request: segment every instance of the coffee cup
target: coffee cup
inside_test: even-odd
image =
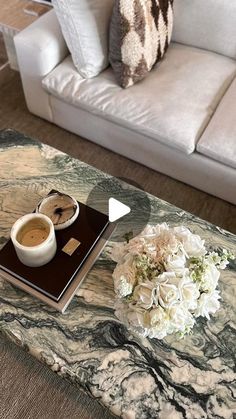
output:
[[[34,213],[30,214],[26,214],[17,220],[12,227],[10,235],[17,255],[20,261],[25,265],[31,267],[37,267],[42,266],[49,262],[55,255],[57,247],[54,227],[50,218],[43,214],[37,214]]]

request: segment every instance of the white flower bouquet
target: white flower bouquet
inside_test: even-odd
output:
[[[155,226],[148,225],[141,234],[124,243],[114,245],[111,256],[117,264],[113,274],[115,292],[117,296],[115,306],[116,316],[131,329],[142,336],[161,339],[169,334],[178,333],[182,336],[191,331],[197,317],[203,316],[210,320],[210,314],[216,312],[220,306],[220,294],[217,286],[220,275],[219,269],[225,269],[233,255],[224,250],[219,254],[215,252],[207,252],[203,241],[198,235],[191,233],[189,229],[183,226],[170,228],[167,224],[163,223]]]

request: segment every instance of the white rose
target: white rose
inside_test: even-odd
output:
[[[167,271],[177,271],[181,269],[184,269],[186,261],[186,257],[185,256],[182,252],[178,252],[177,254],[172,255],[168,255],[165,263],[165,267]]]
[[[175,272],[164,272],[155,278],[157,284],[158,283],[164,283],[168,281],[168,282],[176,284],[176,276]]]
[[[144,337],[148,336],[149,331],[149,327],[147,318],[148,316],[148,312],[139,308],[138,306],[132,305],[129,304],[129,309],[126,311],[125,316],[125,320],[124,322],[139,334]]]
[[[148,337],[149,336],[151,338],[155,338],[160,339],[164,338],[167,334],[168,324],[168,317],[165,310],[161,307],[159,306],[156,308],[152,309],[149,313],[149,328],[150,328]]]
[[[144,283],[137,286],[136,286],[133,294],[133,298],[137,303],[138,306],[144,308],[144,309],[148,309],[153,306],[154,300],[154,294],[155,290],[154,286],[155,285],[150,282],[148,283]]]
[[[179,291],[175,284],[171,284],[171,280],[176,278],[175,273],[173,272],[164,272],[164,273],[158,276],[156,280],[156,304],[158,303],[164,308],[168,307],[176,302],[179,298]]]
[[[206,269],[202,277],[201,286],[201,290],[206,292],[209,291],[214,291],[218,283],[219,277],[220,277],[220,273],[214,264],[210,264],[206,266]]]
[[[136,270],[132,267],[134,266],[127,264],[129,263],[125,263],[121,265],[117,265],[113,272],[114,286],[115,291],[117,295],[121,298],[131,294],[133,290],[134,286],[136,282]]]
[[[175,233],[178,238],[182,243],[184,250],[188,256],[189,257],[196,257],[201,256],[206,254],[206,250],[204,244],[205,242],[198,235],[191,233],[189,229],[183,226],[179,226],[181,227],[175,227],[174,229]]]
[[[168,333],[172,333],[178,331],[184,332],[189,330],[193,327],[194,323],[195,322],[193,317],[183,304],[176,304],[172,306],[171,306],[168,311],[170,321],[169,324]]]
[[[180,294],[180,298],[184,303],[188,309],[193,310],[197,309],[197,301],[200,295],[200,293],[197,286],[190,278],[187,277],[185,278],[180,279],[178,286]]]
[[[218,310],[220,306],[219,299],[221,298],[219,294],[219,291],[215,290],[214,291],[206,293],[202,293],[198,301],[198,306],[194,316],[198,317],[201,316],[205,317],[209,320],[210,318],[209,313],[214,313]]]
[[[157,307],[153,309],[149,312],[150,320],[150,325],[153,327],[155,327],[163,324],[167,319],[166,311],[160,306]]]
[[[134,330],[145,338],[148,334],[148,330],[145,325],[145,322],[146,312],[136,307],[135,305],[125,304],[120,300],[116,300],[115,305],[115,314],[120,321],[125,324],[133,330]]]

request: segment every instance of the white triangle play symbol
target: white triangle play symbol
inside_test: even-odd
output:
[[[113,198],[109,198],[109,221],[112,222],[113,222],[124,216],[130,212],[131,211],[130,207],[129,207],[121,202]]]

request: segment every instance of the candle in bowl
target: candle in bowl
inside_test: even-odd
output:
[[[55,230],[60,230],[70,226],[76,219],[79,214],[79,205],[77,201],[72,196],[59,192],[55,192],[42,199],[38,205],[36,211],[46,215],[50,218],[54,225]]]
[[[42,266],[49,262],[55,255],[57,247],[54,227],[50,218],[45,215],[32,213],[23,216],[16,221],[12,227],[11,232],[11,239],[19,259],[25,266],[36,267]]]

